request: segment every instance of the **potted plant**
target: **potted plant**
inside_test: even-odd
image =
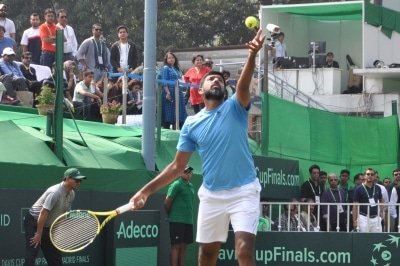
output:
[[[41,89],[41,90],[40,94],[34,99],[39,103],[36,106],[40,115],[46,115],[49,110],[53,110],[54,109],[55,99],[56,98],[55,93],[54,93],[52,88],[47,85],[44,85]]]
[[[114,100],[112,102],[108,102],[103,104],[100,108],[100,112],[102,115],[103,123],[114,124],[117,122],[118,115],[119,115],[122,110],[122,105]]]

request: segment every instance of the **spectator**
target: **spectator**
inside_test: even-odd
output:
[[[324,66],[324,67],[329,68],[339,68],[339,66],[338,62],[334,60],[334,54],[332,52],[328,52],[326,55],[326,62]]]
[[[356,188],[354,194],[354,203],[369,203],[369,205],[354,206],[353,211],[353,224],[354,228],[358,228],[360,232],[382,232],[381,217],[383,217],[383,208],[379,208],[381,213],[378,213],[378,208],[377,203],[383,203],[382,197],[382,193],[380,187],[375,184],[375,170],[371,168],[367,168],[364,174],[365,178],[365,182],[361,185]]]
[[[391,194],[393,187],[396,187],[400,185],[400,169],[398,168],[394,170],[393,170],[392,174],[393,176],[393,180],[389,188],[389,199],[391,196]]]
[[[274,47],[272,51],[274,67],[276,68],[280,68],[282,65],[284,57],[288,56],[287,55],[286,45],[284,42],[285,36],[284,32],[279,32],[276,37],[277,39],[275,43]]]
[[[193,66],[184,74],[184,78],[185,82],[190,83],[194,85],[190,87],[190,98],[191,104],[196,115],[203,107],[204,109],[204,103],[202,95],[199,94],[199,89],[200,88],[195,86],[200,84],[201,79],[211,70],[207,67],[203,65],[204,58],[203,55],[197,55],[192,58],[192,60]]]
[[[94,80],[97,84],[97,82],[102,79],[103,75],[108,71],[109,61],[109,51],[105,43],[101,39],[103,29],[100,23],[96,23],[92,25],[92,32],[93,36],[83,41],[78,50],[77,57],[78,62],[79,60],[79,67],[81,71],[89,70],[94,73]]]
[[[382,229],[383,231],[387,231],[385,225],[385,223],[388,219],[388,208],[389,198],[388,193],[385,187],[381,184],[383,182],[380,182],[379,177],[377,171],[376,172],[374,182],[376,185],[380,187],[382,195],[382,200],[386,205],[387,206],[382,206],[379,208],[383,209],[382,223]]]
[[[265,198],[261,198],[261,206],[262,212],[258,222],[257,231],[262,231],[264,232],[271,231],[272,227],[274,224],[270,217],[270,213],[269,212],[270,208],[269,204],[266,203],[266,199]]]
[[[75,74],[77,67],[76,69],[76,65],[75,61],[71,60],[68,60],[63,63],[64,68],[64,74],[66,79],[67,85],[67,87],[65,91],[65,97],[71,102],[74,94],[74,90],[76,85],[77,79]]]
[[[321,198],[321,203],[331,203],[335,205],[321,205],[321,211],[323,219],[322,222],[326,224],[327,231],[347,231],[347,206],[342,205],[346,203],[346,193],[343,189],[338,187],[338,179],[336,174],[332,173],[328,175],[329,188],[324,191]],[[329,223],[327,222],[329,217]],[[339,218],[339,223],[337,222]]]
[[[319,230],[318,222],[315,215],[313,213],[315,212],[314,207],[315,209],[315,204],[314,200],[310,199],[306,199],[304,202],[309,204],[304,204],[300,206],[301,211],[300,216],[300,222],[299,224],[301,228],[301,231],[305,231],[318,232]]]
[[[387,192],[389,193],[391,181],[390,177],[385,177],[387,178],[384,178],[383,182],[383,186],[384,186]],[[389,198],[390,198],[389,194],[388,193]]]
[[[67,25],[67,13],[65,9],[61,9],[57,11],[57,27],[64,30],[64,56],[63,58],[64,62],[68,60],[75,60],[75,57],[77,53],[78,43],[75,34],[74,29],[69,25]]]
[[[313,199],[318,205],[320,202],[320,198],[322,194],[323,190],[323,188],[319,183],[320,167],[317,165],[313,165],[309,167],[310,178],[302,184],[300,194],[301,201],[305,202],[304,201],[304,199]]]
[[[179,63],[177,58],[174,53],[168,52],[164,57],[164,65],[161,71],[160,75],[162,80],[167,80],[162,85],[163,90],[161,94],[162,114],[162,127],[169,130],[172,124],[172,129],[176,129],[176,120],[175,87],[175,83],[183,76],[179,68]],[[182,91],[179,87],[178,93],[179,105],[179,115],[178,120],[179,124],[179,128],[182,128],[184,122],[187,116],[184,96]],[[171,82],[171,84],[166,82]]]
[[[325,190],[327,181],[327,172],[321,170],[319,176],[319,185],[323,188],[321,189]]]
[[[212,57],[208,57],[206,58],[205,59],[203,65],[207,67],[211,70],[213,69],[213,62],[211,58]]]
[[[350,188],[350,186],[348,182],[350,174],[350,171],[347,169],[342,169],[340,173],[340,178],[339,187],[345,191],[346,191],[347,193]]]
[[[393,232],[399,232],[400,227],[399,222],[399,205],[398,205],[400,202],[400,187],[398,186],[393,186],[391,193],[389,209],[390,219],[391,217],[391,226],[390,231]]]
[[[225,71],[222,72],[223,75],[225,80],[227,93],[227,97],[231,97],[236,91],[236,90],[235,86],[231,84],[230,79],[230,72],[225,70]]]
[[[4,36],[5,30],[4,26],[0,25],[0,51],[2,51],[6,48],[8,47],[14,49],[15,49],[16,45],[16,44],[15,40],[9,37]]]
[[[140,81],[136,80],[132,80],[128,82],[128,95],[127,110],[127,114],[132,114],[136,115],[138,114],[142,114],[143,96],[142,88],[142,84]]]
[[[27,52],[28,50],[31,54],[32,58],[31,62],[35,64],[40,64],[41,48],[42,45],[39,31],[40,19],[39,14],[35,13],[32,13],[30,17],[30,21],[31,27],[25,30],[23,33],[20,44],[21,44],[23,53]]]
[[[293,199],[290,204],[284,205],[284,211],[274,222],[273,230],[277,231],[298,231],[298,225],[300,221],[299,222],[298,215],[297,200]]]
[[[2,54],[3,58],[0,59],[0,71],[6,76],[11,77],[12,81],[12,89],[15,91],[27,91],[28,89],[26,80],[21,71],[18,65],[14,61],[15,57],[15,53],[13,49],[9,47],[8,47],[4,49]]]
[[[170,227],[170,237],[171,245],[170,258],[171,266],[178,266],[185,265],[186,248],[188,244],[193,243],[193,222],[194,200],[194,189],[190,179],[192,175],[193,167],[187,166],[180,178],[179,178],[169,185],[167,196],[164,202],[165,209],[168,216]]]
[[[8,8],[6,4],[0,4],[0,24],[4,26],[5,30],[5,35],[3,36],[11,38],[15,40],[16,32],[15,25],[13,21],[8,18],[7,17]]]
[[[28,51],[27,51],[23,53],[22,58],[22,63],[19,67],[21,72],[26,80],[28,88],[28,90],[32,92],[33,94],[33,98],[35,99],[36,97],[40,92],[42,84],[37,79],[36,72],[35,68],[31,67],[30,65],[32,58],[32,54]]]
[[[83,74],[83,80],[79,82],[76,86],[74,91],[73,102],[74,107],[77,118],[88,120],[95,120],[100,116],[99,111],[99,107],[101,104],[101,100],[102,94],[95,88],[93,88],[92,84],[94,76],[93,72],[89,70],[85,70]]]
[[[357,173],[353,178],[354,187],[350,188],[348,192],[348,203],[353,203],[354,193],[355,189],[359,186],[364,182],[364,178],[363,173]],[[353,222],[352,216],[353,206],[350,206],[350,220],[349,225],[350,223],[350,231],[352,231],[354,230],[352,220]]]
[[[112,70],[115,74],[117,72],[120,73],[124,73],[125,70],[129,72],[134,70],[138,65],[138,57],[136,45],[131,41],[128,40],[128,28],[122,25],[117,28],[117,32],[119,40],[112,45],[110,51],[111,56],[110,58],[110,62],[112,66]]]
[[[54,9],[48,8],[44,11],[45,22],[39,26],[39,32],[41,40],[42,47],[42,51],[40,61],[41,65],[47,66],[51,69],[55,60],[55,56],[56,46],[55,44],[57,27],[55,23],[55,17],[56,15]]]

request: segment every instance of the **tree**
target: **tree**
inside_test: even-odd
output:
[[[210,46],[242,44],[251,39],[254,33],[249,31],[244,25],[245,18],[250,15],[256,15],[259,5],[253,1],[235,0],[227,0],[223,1],[213,0],[158,0],[157,41],[157,55],[160,60],[167,50],[173,49],[204,46]],[[14,20],[17,30],[17,42],[19,42],[24,30],[29,27],[29,16],[33,11],[40,14],[43,21],[43,11],[50,6],[56,9],[62,8],[67,10],[69,23],[75,29],[77,37],[79,43],[91,36],[91,25],[98,22],[103,25],[103,33],[108,46],[117,40],[116,28],[120,25],[125,25],[130,29],[129,34],[131,39],[136,43],[139,51],[143,51],[144,25],[144,0],[80,0],[60,1],[30,0],[14,0],[4,2],[9,5],[9,17]]]

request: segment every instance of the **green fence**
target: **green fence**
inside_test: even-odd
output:
[[[382,118],[366,118],[345,116],[306,107],[265,94],[263,94],[263,115],[262,120],[263,128],[261,153],[266,156],[299,160],[300,166],[300,174],[303,179],[309,177],[308,170],[310,164],[318,163],[324,171],[337,173],[344,168],[350,169],[352,175],[362,171],[367,167],[372,167],[378,171],[381,177],[392,176],[392,170],[398,167],[398,157],[399,138],[398,117],[394,116]]]

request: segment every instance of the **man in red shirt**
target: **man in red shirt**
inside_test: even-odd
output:
[[[42,51],[40,61],[41,65],[47,66],[52,69],[53,62],[55,61],[55,55],[56,47],[55,43],[57,27],[55,23],[55,18],[56,14],[54,10],[50,8],[46,8],[45,13],[44,12],[45,22],[39,26],[39,34],[41,39],[42,45]]]

